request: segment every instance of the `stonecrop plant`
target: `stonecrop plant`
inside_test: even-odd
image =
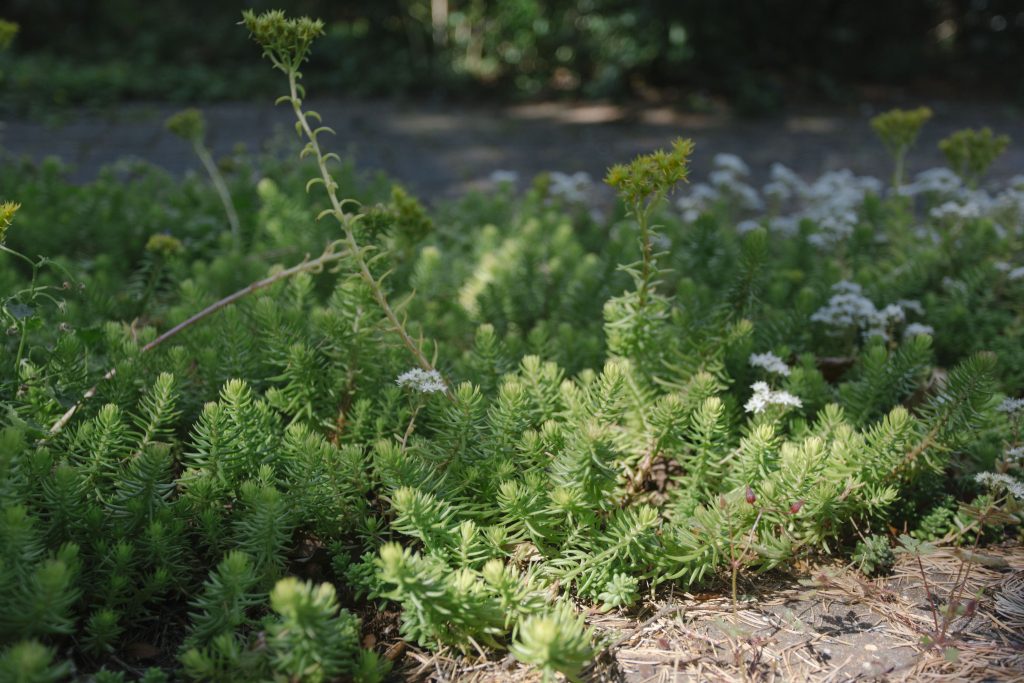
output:
[[[893,179],[893,187],[898,188],[903,184],[906,155],[914,145],[924,124],[932,118],[933,113],[929,107],[921,107],[913,110],[894,109],[878,115],[871,119],[871,126],[883,143],[887,151],[893,157],[895,164]]]
[[[329,131],[307,107],[301,69],[324,25],[315,20],[246,11],[242,23],[284,82],[302,147],[297,159],[235,154],[208,174],[178,180],[146,166],[73,186],[57,162],[0,164],[0,293],[7,330],[0,375],[0,680],[380,681],[403,663],[382,640],[395,634],[414,647],[472,656],[507,653],[548,680],[579,680],[605,638],[586,624],[588,611],[632,610],[665,588],[705,586],[741,597],[759,572],[791,570],[796,560],[838,556],[867,573],[886,572],[895,555],[934,541],[972,545],[1020,535],[1024,436],[1024,178],[982,187],[982,176],[1006,143],[971,132],[944,144],[954,170],[933,168],[904,183],[901,168],[927,112],[893,113],[873,123],[898,164],[891,191],[876,179],[836,171],[809,182],[778,164],[763,189],[751,185],[747,165],[735,155],[716,155],[709,183],[687,184],[693,143],[684,139],[607,172],[620,201],[608,216],[588,210],[588,177],[546,173],[521,192],[503,175],[492,190],[428,209],[400,187],[363,181],[327,147]],[[167,123],[208,158],[200,115],[187,111]],[[948,647],[945,627],[921,636]],[[910,530],[898,544],[891,529]]]

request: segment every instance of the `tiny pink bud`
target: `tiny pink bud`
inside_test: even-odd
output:
[[[755,503],[756,499],[756,495],[752,488],[748,485],[746,488],[745,497],[747,503],[751,505]]]
[[[801,499],[802,500],[798,500],[792,504],[789,509],[790,513],[794,515],[798,513],[802,508],[805,502]]]

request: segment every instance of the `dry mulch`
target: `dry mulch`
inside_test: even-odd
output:
[[[952,621],[945,647],[923,645],[922,638],[935,632],[934,614],[930,608],[924,579],[939,608],[957,583],[964,553],[947,547],[923,558],[924,578],[914,558],[903,555],[889,577],[869,580],[852,568],[834,564],[803,568],[792,576],[750,577],[743,588],[748,593],[734,606],[728,592],[664,594],[631,614],[591,614],[588,621],[601,636],[604,647],[585,673],[584,680],[665,683],[672,681],[805,681],[819,683],[854,681],[1024,681],[1024,547],[1017,545],[982,550],[983,564],[972,563],[964,596],[980,595],[975,611]],[[538,681],[541,676],[506,656],[469,658],[450,652],[429,653],[403,643],[391,643],[392,656],[400,650],[395,673],[409,681]]]

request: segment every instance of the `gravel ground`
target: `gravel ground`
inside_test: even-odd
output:
[[[1019,544],[982,550],[986,566],[973,564],[962,594],[978,597],[974,612],[954,619],[946,630],[945,649],[922,643],[922,638],[935,632],[936,611],[961,584],[963,565],[955,550],[947,547],[921,559],[921,563],[902,555],[891,576],[871,580],[839,564],[795,567],[794,575],[772,574],[744,580],[741,604],[733,605],[726,589],[704,593],[664,595],[629,613],[588,613],[588,621],[607,644],[581,679],[590,683],[846,683],[854,681],[896,683],[1024,682],[1024,551]],[[477,683],[539,683],[539,673],[516,663],[511,657],[465,658],[446,651],[436,653],[391,645],[389,653],[404,652],[395,666],[398,677],[410,681]],[[395,638],[382,633],[385,644]]]
[[[458,196],[498,169],[517,171],[523,181],[544,170],[585,171],[599,179],[609,165],[663,145],[677,136],[692,137],[696,143],[692,178],[703,179],[715,152],[734,152],[749,161],[757,181],[763,180],[772,162],[780,161],[808,178],[825,171],[848,167],[856,172],[887,177],[892,167],[868,125],[868,118],[885,107],[867,105],[851,108],[795,109],[780,117],[747,121],[721,113],[693,114],[662,106],[544,103],[503,106],[369,100],[311,100],[308,105],[322,114],[324,122],[339,133],[330,148],[351,155],[362,170],[383,170],[426,199]],[[124,157],[140,157],[178,173],[199,167],[189,145],[164,131],[163,120],[177,108],[162,104],[130,104],[104,115],[68,113],[60,126],[27,121],[7,121],[0,133],[0,143],[13,153],[38,158],[55,154],[75,166],[74,179],[88,181],[101,166]],[[1010,135],[1016,143],[995,165],[991,177],[1004,178],[1024,171],[1024,112],[1009,105],[929,101],[936,114],[909,161],[910,173],[943,163],[935,142],[956,128],[988,126]],[[205,106],[209,140],[216,153],[226,153],[239,143],[256,150],[277,131],[291,129],[290,111],[260,103],[224,103]]]

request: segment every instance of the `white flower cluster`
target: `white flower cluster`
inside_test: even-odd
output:
[[[904,330],[903,337],[905,339],[917,336],[934,336],[934,328],[931,326],[915,322],[908,324]]]
[[[997,271],[1007,273],[1007,278],[1010,280],[1021,280],[1024,276],[1024,265],[1020,265],[1016,267],[1005,261],[996,261],[993,265]]]
[[[1016,499],[1020,501],[1024,501],[1024,483],[1007,474],[990,472],[982,472],[975,475],[975,480],[979,483],[991,489],[998,489],[1005,490]]]
[[[713,158],[711,171],[706,182],[696,183],[675,203],[684,221],[690,223],[718,204],[744,212],[764,211],[766,200],[771,209],[764,223],[774,233],[791,237],[798,234],[800,223],[805,220],[814,223],[818,229],[806,239],[820,249],[830,249],[850,237],[859,223],[862,206],[868,194],[882,195],[885,185],[877,178],[857,175],[848,169],[826,172],[812,182],[806,182],[787,166],[777,163],[770,167],[770,181],[758,191],[748,183],[750,168],[739,156],[720,153]],[[982,218],[990,219],[998,233],[1007,234],[1012,230],[1024,235],[1024,176],[1016,176],[997,194],[968,188],[954,172],[946,168],[934,168],[918,174],[914,181],[899,188],[898,194],[909,197],[922,197],[933,223]],[[940,241],[940,235],[928,226],[919,226],[918,231],[922,239]],[[747,217],[736,225],[741,235],[761,225]],[[883,242],[887,236],[878,233],[876,239]]]
[[[946,219],[967,220],[979,218],[981,215],[981,208],[977,203],[970,201],[962,203],[955,201],[947,201],[939,206],[932,208],[930,212],[930,216],[935,219],[941,221]]]
[[[960,178],[949,168],[933,168],[918,174],[914,181],[899,188],[898,194],[910,197],[922,196],[936,203],[928,214],[938,222],[984,218],[992,220],[997,230],[1004,234],[1009,228],[1020,232],[1024,213],[1024,176],[1016,176],[1010,179],[1004,188],[994,196],[984,189],[971,189],[965,186]]]
[[[898,194],[911,197],[924,194],[950,195],[961,189],[963,185],[960,177],[949,168],[940,167],[926,170],[916,175],[913,182],[902,185],[898,190]]]
[[[721,194],[711,185],[704,183],[695,183],[688,192],[677,200],[676,205],[682,215],[683,220],[689,223],[696,221],[702,213],[711,208],[715,203],[721,199]]]
[[[397,385],[404,388],[410,388],[423,393],[445,392],[447,387],[438,371],[434,370],[426,371],[420,368],[414,368],[399,375],[396,381]]]
[[[1004,454],[1005,459],[1017,465],[1021,465],[1024,464],[1024,445],[1019,445],[1007,449]]]
[[[717,205],[744,212],[764,211],[766,201],[772,210],[758,221],[745,217],[737,223],[737,231],[744,234],[764,224],[774,233],[789,237],[797,236],[802,221],[811,221],[818,229],[807,237],[808,242],[821,249],[831,249],[852,235],[860,220],[860,213],[867,195],[881,195],[886,185],[877,178],[857,175],[848,169],[826,172],[812,182],[806,182],[791,169],[777,162],[770,167],[770,181],[758,191],[748,183],[750,168],[740,157],[732,154],[717,154],[713,159],[707,182],[696,183],[675,203],[684,221],[690,223]],[[997,193],[967,187],[956,173],[947,168],[934,168],[919,173],[913,181],[900,187],[896,193],[911,198],[921,197],[932,224],[938,226],[939,232],[929,224],[915,228],[919,238],[939,243],[942,239],[941,226],[950,222],[985,218],[991,220],[999,237],[1014,232],[1024,236],[1024,175],[1015,176]],[[1014,271],[1017,278],[1024,278],[1024,269]],[[884,241],[887,235],[880,233],[874,239]]]
[[[738,156],[733,154],[723,153],[719,153],[714,156],[712,163],[713,167],[718,171],[731,174],[735,177],[747,177],[750,173],[750,167]]]
[[[847,169],[825,173],[812,183],[807,183],[786,166],[776,163],[770,168],[770,181],[762,189],[762,194],[780,208],[791,202],[796,202],[796,209],[790,213],[773,217],[770,222],[771,231],[787,236],[794,236],[797,232],[801,221],[807,219],[817,224],[820,231],[808,237],[809,243],[822,248],[829,248],[851,236],[858,221],[858,212],[868,194],[879,194],[883,184],[876,178],[856,175]]]
[[[829,248],[851,236],[858,221],[858,212],[868,194],[880,194],[883,185],[877,178],[857,176],[847,169],[824,174],[812,184],[802,198],[805,206],[799,218],[808,218],[818,224],[820,231],[808,237],[808,241],[815,246]]]
[[[1015,415],[1019,413],[1024,413],[1024,398],[1005,398],[997,408],[998,411],[1006,413],[1009,415]]]
[[[749,358],[749,364],[753,367],[760,367],[772,373],[788,377],[791,373],[791,369],[782,359],[770,352],[758,354],[751,354]]]
[[[553,197],[559,197],[571,203],[584,203],[588,198],[588,193],[593,184],[591,176],[585,172],[578,172],[570,174],[555,171],[549,174],[549,194]]]
[[[890,329],[906,321],[907,309],[919,314],[924,312],[919,302],[910,300],[904,300],[889,304],[880,309],[869,299],[863,295],[860,285],[847,281],[840,281],[831,287],[834,293],[826,305],[814,312],[810,319],[838,329],[846,329],[852,327],[862,330],[866,337],[880,336],[888,340]],[[920,324],[912,333],[908,325],[907,337],[913,334],[931,333],[931,328]]]
[[[692,222],[719,201],[726,201],[730,206],[749,211],[758,211],[764,209],[764,204],[756,189],[744,180],[749,176],[750,170],[746,163],[737,155],[721,153],[714,156],[708,183],[695,183],[688,193],[680,198],[676,204],[686,222]]]
[[[808,185],[793,171],[781,163],[773,163],[770,169],[770,181],[762,189],[763,194],[778,203],[783,203],[795,197],[805,195],[808,190]]]
[[[764,412],[769,405],[779,405],[793,407],[802,407],[802,401],[797,397],[785,391],[778,390],[774,390],[765,382],[756,382],[750,387],[755,391],[744,407],[746,412],[755,414]]]

